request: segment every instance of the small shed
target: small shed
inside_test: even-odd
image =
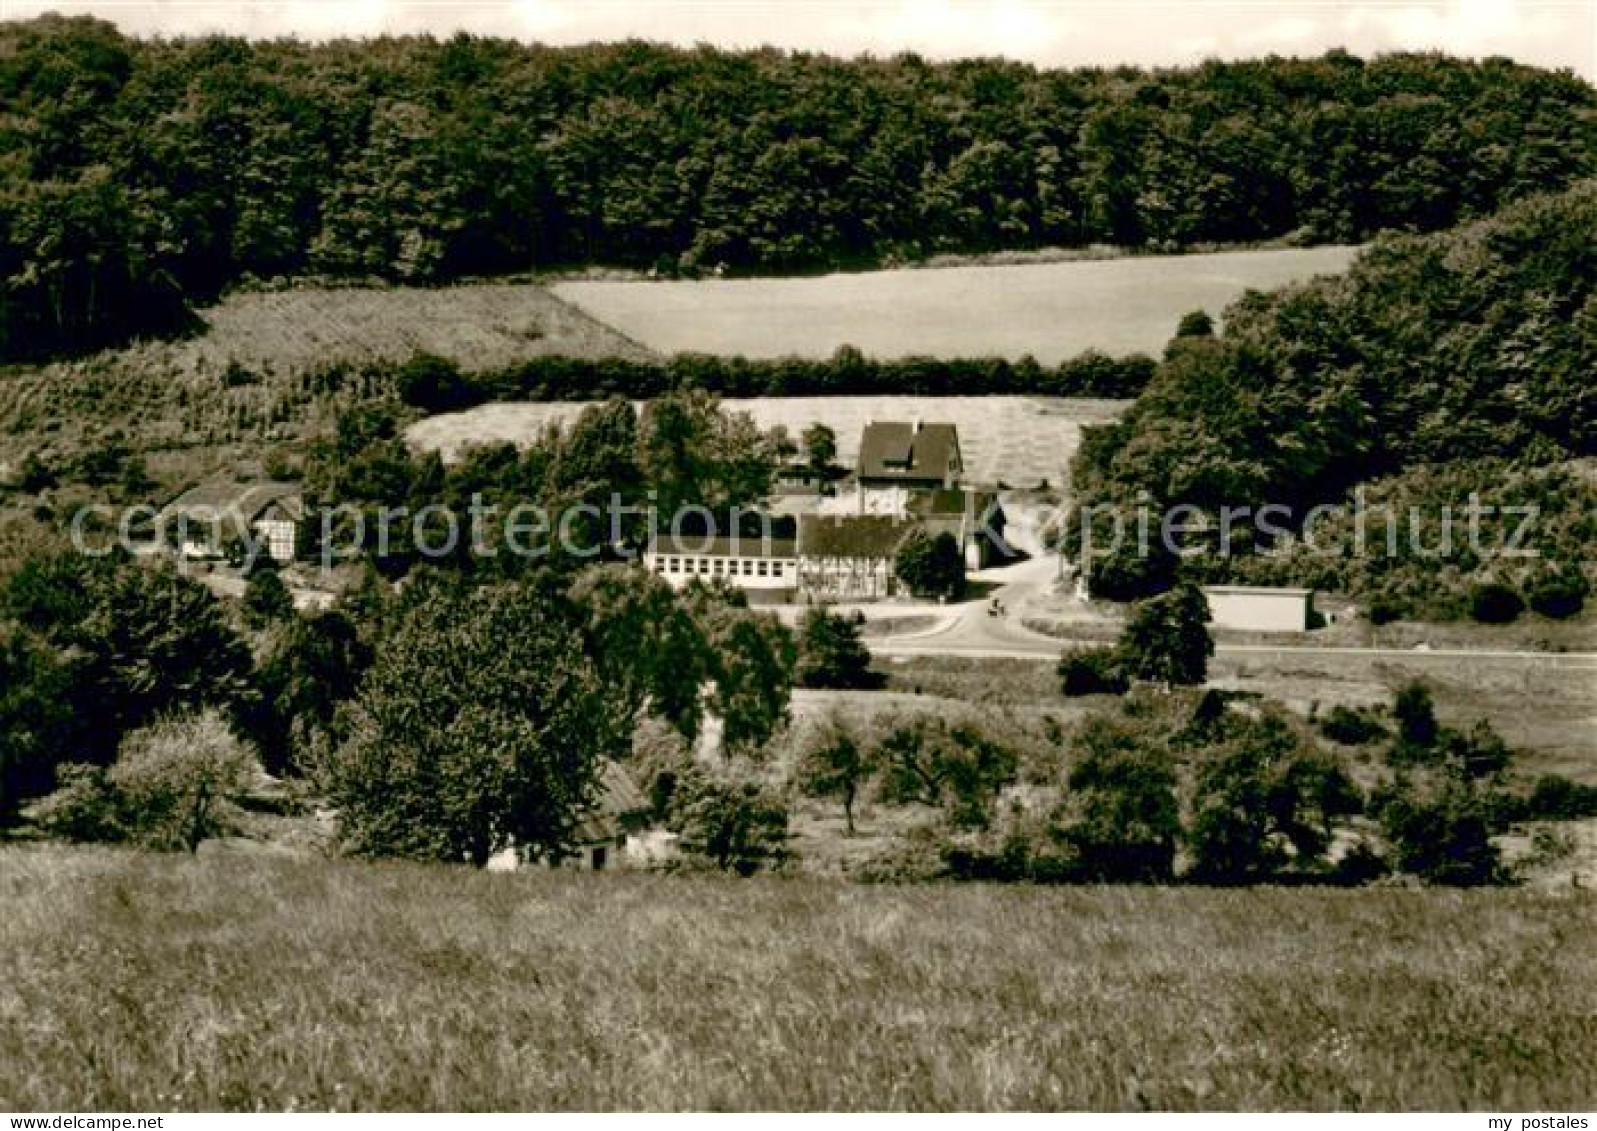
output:
[[[1203,587],[1202,591],[1208,602],[1210,613],[1210,623],[1214,628],[1253,632],[1305,632],[1312,624],[1314,590],[1305,588],[1216,585]]]

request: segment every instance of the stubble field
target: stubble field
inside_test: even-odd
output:
[[[1030,488],[1044,481],[1056,488],[1065,482],[1070,459],[1079,444],[1082,426],[1114,419],[1128,402],[1103,400],[1004,396],[981,397],[861,396],[727,399],[723,403],[728,410],[748,413],[762,429],[784,426],[796,440],[811,423],[826,423],[837,435],[839,463],[854,466],[863,427],[869,420],[920,420],[956,423],[969,482]],[[439,449],[448,461],[469,445],[508,441],[524,445],[538,438],[550,423],[571,423],[582,410],[582,404],[513,402],[489,404],[462,412],[438,415],[418,422],[407,432],[411,443],[424,450]]]

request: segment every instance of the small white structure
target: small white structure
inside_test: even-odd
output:
[[[1215,628],[1254,632],[1304,632],[1310,628],[1313,609],[1313,590],[1305,588],[1285,588],[1217,585],[1203,587],[1202,591],[1208,602],[1210,613],[1210,624]]]

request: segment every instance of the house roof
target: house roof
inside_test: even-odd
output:
[[[915,523],[893,517],[873,515],[847,516],[803,515],[799,521],[799,552],[804,557],[882,559],[894,556]]]
[[[611,841],[620,833],[622,820],[646,812],[651,806],[624,766],[614,760],[604,759],[599,764],[598,786],[592,806],[580,817],[572,831],[573,841],[578,844],[591,844]]]
[[[295,484],[276,482],[244,484],[228,481],[213,481],[191,487],[166,506],[165,515],[185,515],[194,520],[209,521],[221,518],[231,518],[245,523],[252,522],[275,503],[283,510],[286,516],[297,521],[303,517],[303,504],[300,488]]]
[[[651,553],[695,557],[717,557],[763,559],[794,559],[797,555],[797,542],[792,538],[763,537],[756,535],[713,536],[664,532],[656,535],[649,548]]]
[[[956,426],[950,423],[872,422],[866,425],[862,435],[858,463],[858,476],[862,478],[914,481],[943,481],[951,461],[959,452]]]

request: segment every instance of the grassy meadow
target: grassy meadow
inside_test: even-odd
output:
[[[668,282],[604,279],[563,282],[552,287],[554,294],[659,353],[696,352],[766,358],[789,356],[824,359],[845,343],[878,358],[912,356],[1033,358],[1052,365],[1092,348],[1113,355],[1160,352],[1184,313],[1200,307],[1216,315],[1248,289],[1269,290],[1319,274],[1340,273],[1358,249],[1332,246],[1044,263],[978,263],[931,269],[890,270],[796,278],[722,279]]]
[[[1080,441],[1082,425],[1115,419],[1127,402],[1089,399],[1010,396],[840,396],[814,397],[725,398],[726,409],[749,413],[761,429],[784,426],[795,439],[812,423],[826,423],[837,435],[839,463],[854,465],[864,425],[871,420],[914,419],[957,423],[968,479],[980,483],[1032,488],[1044,480],[1056,488],[1067,480],[1069,461]],[[516,402],[489,404],[461,412],[436,415],[413,424],[407,434],[417,448],[441,450],[446,460],[454,458],[466,445],[498,441],[528,443],[538,438],[550,423],[569,423],[581,412],[582,404]]]
[[[779,879],[744,882],[625,874],[477,873],[451,868],[230,857],[154,857],[119,851],[12,846],[1,851],[0,1107],[14,1110],[726,1108],[1589,1109],[1597,1093],[1597,953],[1589,946],[1595,906],[1587,893],[1144,889],[879,888]]]

